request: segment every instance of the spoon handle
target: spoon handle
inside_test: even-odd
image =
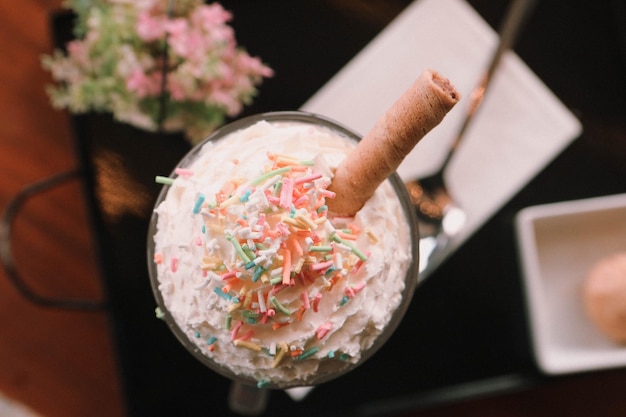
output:
[[[512,0],[509,6],[499,31],[499,42],[490,59],[487,69],[482,75],[478,84],[471,93],[469,97],[469,102],[466,115],[453,143],[450,147],[440,170],[441,173],[448,164],[454,152],[460,143],[473,119],[482,102],[488,86],[505,52],[513,47],[523,27],[538,0]]]

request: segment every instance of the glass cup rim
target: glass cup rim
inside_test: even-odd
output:
[[[402,292],[402,302],[392,314],[385,328],[377,337],[372,346],[362,352],[361,357],[357,363],[348,363],[336,372],[317,375],[306,381],[271,382],[264,388],[283,389],[304,386],[318,385],[337,378],[349,372],[368,360],[381,348],[396,330],[409,307],[418,281],[419,249],[419,230],[415,211],[412,206],[410,196],[398,174],[394,173],[388,178],[397,196],[409,226],[409,235],[411,243],[411,260],[406,272],[405,286]],[[218,140],[259,121],[278,122],[298,122],[325,126],[357,142],[362,138],[359,134],[326,116],[302,111],[276,111],[247,116],[227,124],[216,130],[190,149],[177,164],[170,174],[171,179],[176,177],[175,168],[190,166],[207,142]],[[147,241],[147,263],[152,292],[162,319],[181,344],[201,363],[217,373],[231,380],[256,385],[258,381],[252,377],[238,374],[205,355],[178,325],[165,305],[159,286],[158,276],[154,259],[154,235],[157,229],[158,215],[154,209],[149,222]],[[154,204],[155,209],[166,198],[170,185],[164,184]]]

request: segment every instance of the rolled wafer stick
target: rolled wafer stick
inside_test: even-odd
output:
[[[427,133],[441,122],[444,117],[460,99],[460,94],[449,80],[432,70],[425,70],[407,91],[391,106],[370,131],[338,166],[329,189],[336,193],[336,198],[327,200],[328,209],[335,214],[350,216],[354,215],[374,193],[378,186],[395,171],[406,156]]]

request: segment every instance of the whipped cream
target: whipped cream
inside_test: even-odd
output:
[[[384,182],[375,194],[353,218],[338,218],[329,213],[324,201],[335,196],[328,189],[334,169],[356,144],[353,140],[327,128],[306,123],[261,121],[215,142],[207,142],[189,165],[177,171],[166,197],[155,209],[158,218],[154,252],[160,292],[165,306],[179,327],[206,357],[237,375],[258,381],[258,385],[305,385],[320,374],[334,374],[360,361],[363,352],[370,348],[388,324],[393,313],[400,304],[411,259],[410,229],[398,197],[389,181]]]

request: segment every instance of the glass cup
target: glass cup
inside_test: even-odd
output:
[[[150,221],[147,244],[148,266],[153,293],[164,320],[183,346],[198,360],[207,367],[235,382],[231,389],[230,407],[243,414],[257,414],[262,411],[266,400],[266,390],[257,388],[257,381],[250,377],[238,375],[202,353],[198,347],[177,324],[165,305],[159,286],[156,266],[154,262],[155,246],[153,237],[157,230],[158,214],[154,212]],[[263,388],[284,389],[300,386],[311,386],[323,383],[336,378],[350,371],[370,358],[389,338],[398,326],[410,303],[418,280],[418,259],[419,235],[415,213],[408,192],[398,175],[394,173],[389,180],[400,202],[408,224],[411,247],[410,253],[412,258],[406,272],[404,289],[402,293],[402,299],[398,307],[392,314],[385,328],[372,345],[362,353],[358,363],[347,363],[341,368],[328,372],[323,370],[304,381],[283,382],[278,384],[269,384]],[[260,114],[240,119],[219,129],[193,148],[179,163],[176,168],[185,168],[190,166],[197,157],[206,141],[217,141],[236,131],[243,129],[263,120],[270,122],[289,122],[302,123],[325,127],[356,142],[360,140],[359,135],[335,122],[327,118],[309,113],[292,111],[294,112],[276,112]],[[167,196],[169,185],[164,185],[155,204],[157,208]],[[176,174],[172,172],[171,177],[175,178]]]

